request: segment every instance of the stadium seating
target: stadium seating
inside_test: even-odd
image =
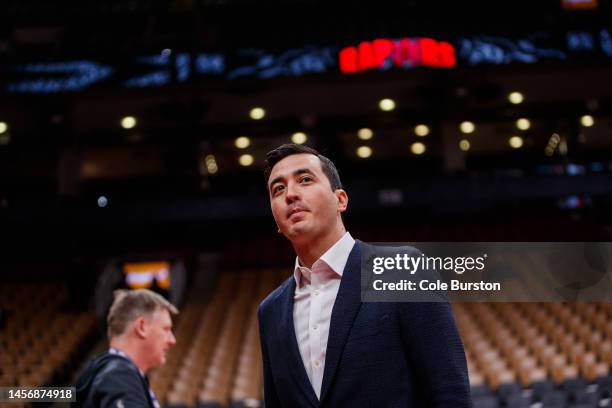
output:
[[[612,321],[611,308],[609,303],[593,304],[577,303],[466,303],[453,305],[455,314],[465,346],[475,407],[529,407],[533,405],[547,407],[590,407],[609,406],[612,393],[612,378],[608,372],[612,363],[610,351],[612,346],[610,325]]]
[[[259,273],[252,271],[225,273],[221,275],[212,299],[207,305],[187,304],[178,319],[176,332],[177,346],[170,353],[167,364],[159,369],[151,375],[151,383],[160,401],[170,407],[197,407],[259,406],[262,398],[262,373],[256,310],[260,302],[280,281],[280,273],[274,270],[266,270]]]
[[[516,407],[562,407],[579,408],[612,406],[612,377],[609,372],[612,361],[612,303],[476,303],[454,303],[453,308],[465,347],[475,408]],[[260,271],[223,272],[219,277],[211,298],[204,303],[193,297],[183,305],[175,325],[177,344],[169,353],[167,363],[150,375],[151,384],[162,404],[168,407],[210,408],[217,407],[258,407],[262,400],[262,372],[256,311],[261,300],[279,284],[286,271],[265,269]],[[78,356],[76,352],[96,326],[96,318],[90,313],[62,310],[67,295],[64,286],[56,284],[43,285],[9,284],[0,288],[0,307],[3,311],[3,326],[0,332],[0,385],[63,385],[56,383]]]
[[[69,370],[74,369],[74,364],[81,356],[84,341],[95,331],[97,320],[93,313],[68,311],[62,308],[67,296],[66,288],[61,284],[43,284],[5,283],[0,286],[0,308],[3,312],[4,327],[0,329],[0,384],[4,386],[23,386],[68,385],[59,383],[67,380],[66,376]],[[11,408],[19,408],[20,404],[10,403]]]

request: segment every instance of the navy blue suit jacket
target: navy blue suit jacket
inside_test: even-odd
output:
[[[463,348],[449,304],[443,303],[362,303],[360,295],[360,263],[362,242],[357,241],[349,256],[332,312],[320,401],[312,388],[302,361],[295,334],[293,318],[294,293],[296,284],[293,275],[263,301],[258,310],[264,373],[264,396],[266,408],[285,407],[401,407],[406,408],[437,407],[460,408],[471,406],[467,367]]]

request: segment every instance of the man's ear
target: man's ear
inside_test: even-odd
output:
[[[342,213],[345,212],[348,206],[348,196],[345,190],[341,189],[337,189],[334,193],[336,195],[338,202],[338,207],[337,205],[338,212]]]
[[[143,316],[139,316],[134,322],[133,324],[134,330],[137,336],[141,338],[146,338],[147,336],[147,326],[146,328],[147,323],[145,317]]]

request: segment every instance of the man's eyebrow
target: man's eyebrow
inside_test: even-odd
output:
[[[282,181],[283,177],[280,176],[275,178],[269,183],[269,189],[275,184]]]
[[[293,176],[307,173],[308,174],[314,174],[310,169],[306,168],[301,168],[303,169],[298,169],[293,172]]]
[[[301,168],[294,171],[293,171],[292,175],[294,176],[304,174],[309,174],[314,175],[314,173],[308,168]],[[283,181],[283,176],[279,176],[275,178],[269,183],[269,188],[271,188],[274,184]]]

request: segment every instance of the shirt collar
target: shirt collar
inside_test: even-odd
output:
[[[322,261],[326,263],[336,274],[342,277],[344,269],[351,251],[356,241],[352,237],[348,231],[343,236],[322,255],[315,263]],[[294,278],[298,287],[300,286],[301,276],[301,268],[303,268],[300,263],[299,259],[296,255],[294,270]]]

